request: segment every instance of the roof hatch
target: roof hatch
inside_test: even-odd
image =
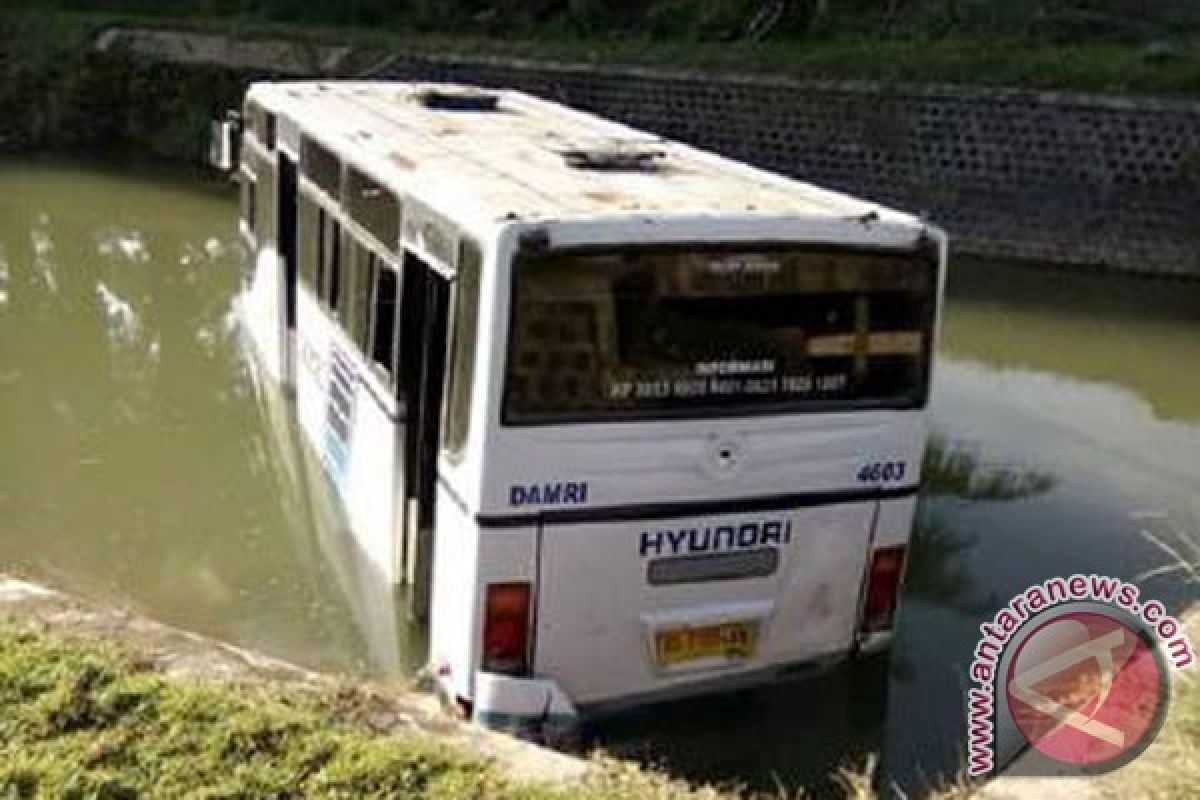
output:
[[[557,150],[569,167],[580,169],[615,171],[652,172],[661,168],[666,155],[660,140],[626,140],[614,139],[580,144],[574,144]]]
[[[426,87],[416,92],[416,98],[421,105],[430,109],[447,111],[490,112],[498,110],[499,94],[470,88],[452,89]]]

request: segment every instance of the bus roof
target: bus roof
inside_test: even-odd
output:
[[[471,211],[490,220],[515,219],[531,221],[603,218],[636,215],[793,215],[845,218],[874,216],[904,225],[921,225],[915,218],[857,198],[794,180],[589,114],[512,90],[485,90],[460,85],[374,81],[308,81],[253,84],[248,97],[279,118],[279,137],[284,141],[296,133],[310,137],[397,194],[419,195],[430,187],[455,195],[457,213]]]

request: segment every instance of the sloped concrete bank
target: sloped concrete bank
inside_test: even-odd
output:
[[[526,61],[472,55],[393,53],[280,41],[244,41],[216,35],[140,29],[111,29],[98,36],[90,60],[159,70],[151,96],[164,92],[173,105],[163,110],[135,91],[124,94],[124,107],[142,110],[123,125],[128,136],[149,134],[147,112],[173,142],[197,131],[196,118],[237,100],[239,85],[256,76],[321,76],[443,80],[522,89],[791,175],[923,213],[952,231],[958,253],[1078,265],[1095,265],[1139,273],[1200,279],[1200,101],[966,88],[799,81],[778,77],[702,74],[651,69]],[[177,114],[180,96],[193,96],[185,114]]]
[[[532,782],[581,783],[594,776],[596,767],[590,762],[460,722],[443,713],[432,695],[402,687],[350,683],[200,635],[173,628],[138,615],[85,603],[53,589],[0,574],[0,618],[31,629],[82,641],[115,642],[133,655],[140,669],[150,669],[169,677],[205,679],[279,687],[300,693],[353,691],[367,727],[379,735],[414,733],[428,736],[431,740],[495,762],[513,779]]]

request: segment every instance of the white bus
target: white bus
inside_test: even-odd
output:
[[[946,259],[946,236],[913,216],[772,174],[517,92],[389,82],[255,83],[246,97],[241,146],[242,230],[255,254],[243,300],[248,325],[267,371],[292,391],[303,438],[319,455],[367,560],[390,582],[412,584],[417,609],[429,608],[431,669],[445,698],[486,725],[537,732],[632,704],[760,683],[882,649],[890,640],[926,440],[926,410]]]

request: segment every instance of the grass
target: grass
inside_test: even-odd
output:
[[[1134,796],[1152,797],[1161,800],[1187,800],[1196,796],[1200,781],[1200,668],[1194,665],[1188,670],[1174,673],[1170,702],[1163,728],[1146,752],[1125,768],[1096,780],[1094,795],[1105,800]],[[1162,550],[1168,562],[1163,566],[1139,576],[1139,580],[1168,574],[1192,588],[1200,589],[1200,529],[1174,520],[1164,514],[1142,515],[1144,537]],[[1183,616],[1184,627],[1194,648],[1200,643],[1200,611],[1192,609]],[[1200,523],[1200,506],[1196,506],[1197,513],[1191,522]]]
[[[354,690],[319,690],[168,678],[140,665],[137,659],[113,646],[66,639],[4,623],[0,625],[0,798],[106,798],[110,800],[139,797],[204,798],[487,798],[495,800],[608,800],[621,797],[669,800],[720,796],[713,790],[696,790],[634,768],[598,768],[598,778],[581,787],[555,787],[514,782],[493,765],[418,734],[386,735],[373,732],[360,713]]]
[[[1101,777],[1095,782],[1093,796],[1105,800],[1136,796],[1155,798],[1159,800],[1187,800],[1195,797],[1200,786],[1200,678],[1193,669],[1175,674],[1171,700],[1164,726],[1153,744],[1136,760],[1121,770]],[[1188,626],[1192,644],[1200,642],[1200,615],[1193,615]]]
[[[298,41],[348,44],[368,50],[439,54],[492,55],[610,65],[615,64],[782,75],[804,79],[964,84],[1027,88],[1174,95],[1200,95],[1200,36],[1193,31],[1180,34],[1167,55],[1150,55],[1138,41],[1097,38],[1062,41],[1005,31],[996,35],[974,30],[933,35],[886,36],[870,32],[844,32],[822,37],[723,42],[659,37],[627,32],[617,36],[585,36],[569,29],[527,30],[516,35],[488,35],[395,29],[286,24],[239,17],[151,16],[110,12],[25,12],[50,15],[69,35],[120,23],[224,33],[242,37],[281,37]]]
[[[581,784],[557,785],[517,780],[495,763],[447,745],[431,734],[379,732],[380,697],[371,690],[349,684],[280,682],[168,677],[153,669],[153,661],[122,645],[87,634],[61,634],[0,618],[0,800],[39,798],[130,800],[137,798],[196,798],[232,800],[307,798],[399,798],[419,800],[750,800],[746,791],[692,786],[630,763],[594,754],[591,771]],[[833,782],[840,796],[857,800],[875,800],[874,759],[861,766],[837,770]],[[930,796],[929,800],[956,800],[972,795],[965,782]],[[802,800],[804,790],[781,788],[765,796],[771,800]]]

